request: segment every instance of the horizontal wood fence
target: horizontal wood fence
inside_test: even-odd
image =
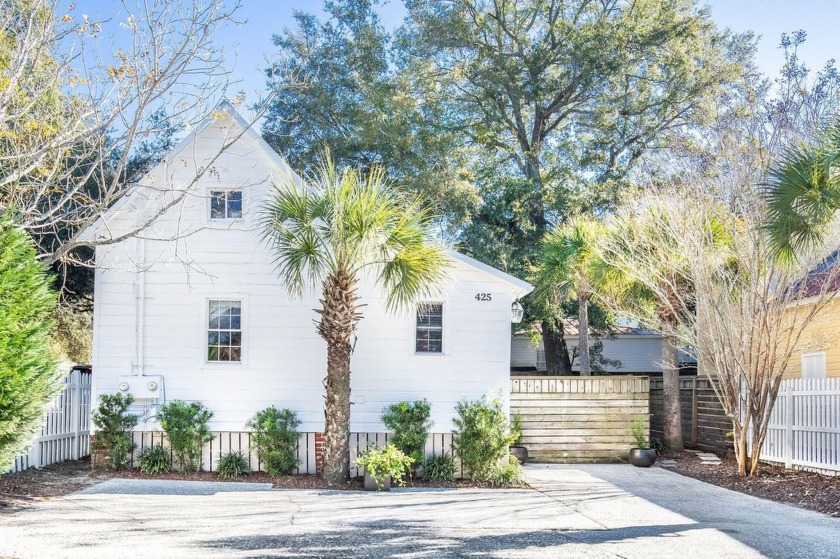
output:
[[[249,468],[253,471],[262,471],[262,466],[252,445],[250,432],[216,431],[211,441],[203,447],[203,470],[217,471],[220,456],[229,452],[241,452],[248,460]],[[355,467],[355,458],[369,446],[381,447],[388,444],[390,437],[389,433],[351,433],[350,442],[351,468],[350,475],[354,477],[364,473]],[[300,436],[297,448],[299,465],[294,474],[317,474],[316,453],[316,432],[303,432]],[[164,435],[159,432],[133,432],[133,439],[137,446],[132,457],[133,466],[137,466],[140,453],[147,448],[157,444],[167,446]],[[429,436],[426,445],[426,456],[445,453],[453,454],[451,433],[434,433]],[[456,458],[456,466],[460,473],[460,466]]]
[[[840,378],[826,379],[791,379],[783,381],[771,418],[767,435],[760,456],[762,460],[784,464],[787,468],[794,467],[811,469],[833,473],[840,472]]]
[[[633,446],[632,426],[635,419],[649,420],[649,377],[625,376],[566,377],[550,376],[513,376],[511,380],[510,404],[512,413],[520,414],[522,422],[522,444],[528,448],[529,458],[543,462],[604,462],[626,460],[629,449]]]
[[[732,424],[725,414],[719,402],[709,379],[698,377],[681,377],[679,381],[680,387],[680,399],[682,415],[682,428],[684,445],[690,448],[699,448],[707,450],[726,450],[731,448],[731,440],[725,435],[732,430]],[[650,378],[651,436],[662,439],[664,422],[662,378]]]
[[[43,425],[26,452],[19,454],[12,465],[12,472],[21,471],[31,467],[38,468],[67,460],[78,459],[89,454],[89,447],[91,399],[91,373],[74,370],[63,379],[60,390],[47,410]]]

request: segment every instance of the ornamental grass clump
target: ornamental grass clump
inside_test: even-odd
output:
[[[422,464],[425,452],[425,446],[432,424],[430,417],[430,404],[426,399],[412,402],[405,401],[392,404],[383,409],[381,419],[388,430],[394,432],[391,441],[398,449],[411,458],[418,467]]]
[[[249,471],[248,458],[241,452],[235,452],[231,451],[221,456],[218,465],[219,477],[225,479],[234,479],[243,475]]]
[[[473,401],[463,400],[456,405],[456,416],[453,420],[455,427],[453,438],[456,453],[467,475],[475,481],[488,482],[509,454],[509,446],[516,440],[516,434],[511,432],[500,394],[490,400],[486,395],[479,400]]]
[[[454,481],[456,474],[456,469],[453,456],[447,453],[437,455],[431,455],[423,462],[423,477],[427,480],[434,482],[449,482]]]
[[[209,428],[209,421],[214,413],[199,402],[192,402],[188,403],[180,400],[175,400],[169,403],[161,405],[158,417],[174,457],[182,472],[187,473],[201,470],[203,465],[202,454],[204,444],[212,440],[213,436]]]
[[[158,444],[141,451],[139,458],[139,468],[142,473],[149,475],[159,475],[170,471],[171,467],[171,458],[170,453],[162,444]]]
[[[262,466],[269,475],[274,477],[293,473],[299,463],[297,452],[300,434],[297,430],[300,422],[295,412],[288,409],[281,409],[271,406],[256,413],[246,424],[253,432],[251,439]]]

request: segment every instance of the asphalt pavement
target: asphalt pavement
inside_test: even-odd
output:
[[[657,468],[640,469],[625,465],[528,465],[527,472],[532,489],[401,489],[386,493],[347,491],[278,490],[259,484],[113,479],[61,499],[52,500],[12,515],[0,516],[0,557],[30,558],[51,557],[83,558],[280,557],[433,557],[644,558],[667,557],[696,558],[803,557],[840,557],[840,520],[729,491]]]

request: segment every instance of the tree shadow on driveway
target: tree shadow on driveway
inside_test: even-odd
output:
[[[615,555],[597,549],[594,544],[653,537],[674,536],[698,528],[698,525],[639,526],[617,530],[587,530],[581,531],[535,530],[531,531],[513,530],[501,533],[496,529],[444,529],[426,522],[410,522],[395,520],[369,522],[352,522],[335,526],[316,527],[310,524],[301,526],[298,532],[246,536],[222,537],[205,543],[205,547],[228,550],[250,557],[383,557],[407,556],[460,557],[482,555],[503,556],[540,556],[550,550],[549,556],[561,556],[590,558],[611,557]]]

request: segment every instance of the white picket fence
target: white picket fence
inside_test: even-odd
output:
[[[797,467],[835,473],[840,471],[840,378],[826,379],[792,379],[783,381],[771,418],[767,435],[761,454],[762,460],[784,464],[786,468]]]
[[[48,409],[40,432],[33,440],[27,452],[22,453],[15,458],[11,471],[21,471],[31,467],[38,468],[67,460],[78,459],[89,454],[90,417],[91,405],[91,373],[74,370],[63,379],[61,389]]]
[[[219,459],[228,452],[241,452],[248,461],[249,470],[261,472],[262,466],[251,442],[251,433],[246,431],[214,431],[212,440],[204,445],[202,457],[202,468],[207,471],[217,471]],[[362,475],[363,471],[356,467],[355,461],[358,455],[370,446],[381,447],[388,444],[390,437],[389,433],[377,432],[362,433],[354,432],[350,435],[351,477]],[[298,474],[317,474],[316,453],[316,432],[302,432],[297,447],[298,466],[293,473]],[[136,447],[132,457],[132,466],[139,466],[139,456],[145,449],[158,444],[168,445],[163,434],[159,432],[137,431],[132,433]],[[453,455],[453,433],[431,433],[427,440],[425,451],[426,456],[437,455],[445,453]],[[463,477],[460,462],[456,459],[456,476]]]

